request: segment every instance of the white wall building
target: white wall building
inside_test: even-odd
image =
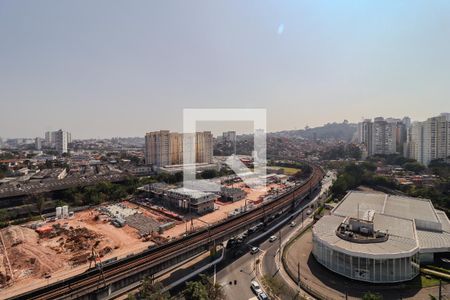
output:
[[[374,119],[374,121],[367,119],[358,124],[358,142],[365,145],[368,155],[403,153],[403,149],[407,138],[407,126],[399,119],[389,118],[385,119],[380,117]],[[406,116],[403,120],[410,120]]]
[[[317,261],[332,271],[347,277],[362,281],[377,283],[400,282],[410,280],[418,275],[420,271],[420,264],[426,264],[433,263],[436,254],[450,252],[450,222],[445,213],[435,209],[430,201],[426,199],[397,196],[378,193],[350,192],[331,212],[331,214],[323,217],[313,226],[313,254]]]
[[[68,132],[66,132],[60,129],[60,130],[54,132],[55,138],[55,147],[57,152],[61,155],[68,152]]]
[[[416,122],[412,124],[409,145],[409,157],[413,158],[424,165],[428,165],[434,159],[446,158],[450,156],[450,120],[446,114],[442,114],[439,116],[430,118],[423,122]]]
[[[35,140],[35,150],[41,150],[41,139],[40,137],[36,137]]]

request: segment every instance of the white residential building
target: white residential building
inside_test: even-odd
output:
[[[68,132],[64,131],[60,129],[60,130],[54,132],[54,138],[55,136],[54,144],[55,142],[55,147],[57,151],[60,155],[68,152]]]
[[[374,119],[374,121],[367,119],[358,124],[358,142],[365,145],[368,155],[403,153],[403,148],[407,138],[406,126],[401,119],[390,118],[386,119],[379,117]]]
[[[36,137],[35,140],[35,150],[41,150],[41,139],[40,137]]]
[[[450,119],[446,114],[442,114],[439,116],[430,118],[423,122],[416,122],[412,124],[409,145],[409,156],[421,163],[427,165],[434,159],[446,158],[450,156]]]

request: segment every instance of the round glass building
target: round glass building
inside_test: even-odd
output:
[[[335,216],[325,216],[313,227],[313,254],[317,261],[327,268],[334,272],[352,279],[375,283],[381,283],[398,282],[410,280],[419,274],[419,249],[415,243],[415,241],[392,235],[388,235],[386,240],[382,241],[373,241],[364,240],[365,237],[357,237],[353,234],[353,242],[350,238],[344,239],[336,234],[335,230],[328,232],[330,227],[336,225],[335,229],[340,226],[342,219]],[[357,238],[361,238],[365,242],[356,241]]]
[[[391,283],[411,280],[420,273],[420,263],[426,264],[432,263],[437,253],[450,253],[450,222],[444,212],[435,209],[429,200],[425,199],[388,195],[381,193],[368,193],[351,191],[328,215],[323,216],[313,227],[313,247],[312,254],[319,263],[334,272],[352,279],[374,283]]]

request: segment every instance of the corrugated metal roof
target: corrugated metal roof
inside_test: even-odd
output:
[[[396,257],[409,252],[413,252],[420,248],[420,252],[445,252],[450,251],[450,222],[446,215],[443,211],[435,210],[431,202],[426,199],[388,195],[380,193],[368,193],[351,191],[346,196],[332,212],[332,215],[322,217],[313,227],[313,233],[317,238],[341,251],[358,256],[369,257]],[[373,214],[374,230],[389,233],[388,241],[373,243],[359,243],[342,239],[336,235],[336,229],[347,217],[360,218],[368,217]],[[439,231],[442,227],[443,232]]]
[[[426,253],[443,252],[450,252],[450,234],[445,232],[435,232],[431,231],[417,230],[417,234],[420,248],[420,252]]]
[[[390,195],[386,203],[384,214],[386,214],[409,219],[418,219],[427,221],[432,222],[439,222],[432,205],[430,201],[426,199]]]
[[[436,213],[440,223],[442,224],[442,229],[447,232],[450,233],[450,222],[444,211],[438,210],[436,210]]]
[[[334,214],[342,216],[348,216],[356,218],[361,218],[365,212],[369,210],[373,210],[377,213],[381,213],[383,211],[384,203],[386,195],[381,193],[368,193],[358,192],[352,191],[346,195],[345,199],[333,210]]]
[[[418,246],[415,238],[413,226],[413,221],[404,219],[400,219],[384,216],[384,218],[376,218],[380,216],[376,214],[374,222],[393,222],[393,225],[402,227],[406,229],[390,233],[388,240],[384,242],[374,243],[368,243],[364,244],[347,241],[342,239],[337,236],[335,231],[345,218],[343,217],[332,215],[324,216],[314,225],[313,230],[314,235],[324,242],[342,251],[355,256],[368,257],[389,257],[393,258],[397,256],[400,257],[404,256],[417,250]]]

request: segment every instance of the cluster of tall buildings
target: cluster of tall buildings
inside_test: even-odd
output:
[[[379,117],[373,120],[367,119],[358,124],[358,142],[364,145],[367,155],[386,154],[401,154],[408,158],[412,158],[427,166],[433,160],[443,158],[448,158],[450,155],[450,113],[442,113],[441,115],[430,118],[422,122],[415,122],[411,123],[411,119],[408,117],[401,119],[388,118],[386,119]]]
[[[373,120],[367,119],[358,124],[358,143],[365,145],[366,154],[369,156],[379,154],[383,155],[396,153],[403,154],[405,144],[407,140],[407,134],[412,120],[408,117],[404,117],[403,119],[378,117]]]
[[[146,164],[150,164],[157,167],[162,167],[170,165],[178,165],[183,164],[184,156],[189,157],[189,162],[196,163],[212,163],[213,157],[213,137],[210,131],[191,133],[193,134],[171,132],[167,130],[148,132],[145,137],[145,160]]]
[[[67,153],[68,151],[68,145],[72,140],[71,133],[60,129],[61,130],[55,131],[51,131],[45,132],[45,140],[46,144],[52,147],[54,147],[59,154]],[[38,144],[36,140],[36,145]]]
[[[407,144],[405,154],[408,157],[412,158],[425,165],[428,165],[430,161],[437,159],[444,159],[450,156],[450,113],[444,113],[439,116],[433,117],[421,122],[414,122],[411,126],[408,136]]]

